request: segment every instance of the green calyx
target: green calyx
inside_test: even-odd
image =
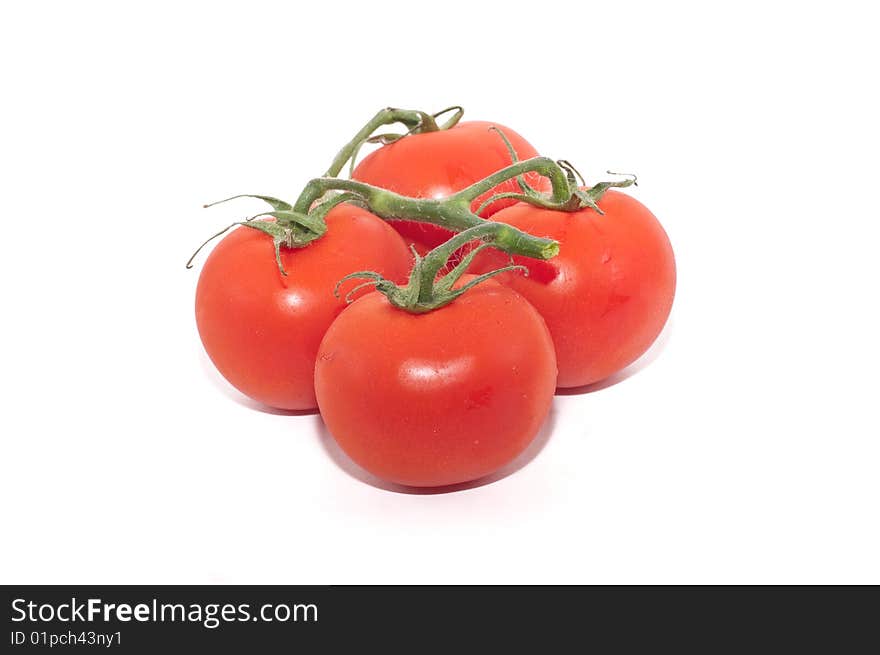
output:
[[[327,229],[325,218],[330,210],[343,202],[358,201],[357,197],[350,194],[339,194],[324,200],[315,206],[311,212],[305,213],[295,211],[291,204],[271,196],[248,194],[243,194],[205,205],[206,208],[243,197],[260,199],[272,207],[272,211],[263,212],[252,216],[243,221],[233,223],[203,242],[187,262],[187,268],[191,268],[194,258],[209,242],[225,233],[231,228],[239,225],[260,231],[272,237],[277,265],[282,275],[287,276],[281,258],[280,247],[293,248],[301,248],[324,235]],[[275,221],[255,220],[263,217],[273,217]]]
[[[573,189],[572,198],[580,208],[588,207],[603,216],[605,212],[599,207],[598,202],[609,188],[625,188],[637,184],[637,177],[633,174],[622,174],[606,171],[609,175],[620,175],[626,178],[622,180],[600,182],[592,186],[587,186],[585,180],[568,160],[560,160],[556,162],[565,170],[570,183]],[[579,180],[581,187],[577,186]]]
[[[486,248],[497,247],[504,249],[506,243],[516,238],[514,231],[504,224],[488,222],[462,231],[421,258],[414,250],[415,264],[406,285],[400,286],[372,271],[361,271],[347,275],[337,284],[335,292],[339,298],[339,287],[346,281],[352,279],[366,279],[346,294],[345,301],[351,303],[353,295],[360,289],[371,286],[386,296],[392,305],[407,312],[418,314],[429,312],[445,306],[475,286],[501,273],[514,270],[527,271],[525,267],[512,264],[480,275],[460,286],[455,286],[479,253]],[[484,242],[471,250],[446,274],[439,276],[440,270],[445,266],[453,254],[468,243],[475,240]],[[558,254],[558,244],[550,241],[538,258],[548,259]]]

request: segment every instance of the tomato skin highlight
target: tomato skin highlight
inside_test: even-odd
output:
[[[496,213],[492,219],[510,224],[534,235],[556,239],[560,244],[560,254],[547,262],[515,257],[516,262],[529,268],[530,275],[502,274],[495,279],[522,294],[544,317],[555,344],[559,370],[558,386],[562,388],[578,387],[603,380],[632,363],[646,351],[659,335],[671,311],[676,285],[676,271],[673,251],[665,231],[651,212],[634,197],[609,189],[598,203],[604,215],[587,208],[573,213],[544,210],[522,203]],[[486,250],[475,267],[476,271],[496,268],[508,259]]]
[[[254,229],[240,226],[219,242],[207,259],[201,272],[196,293],[196,320],[202,343],[215,366],[232,385],[249,397],[271,407],[288,410],[309,410],[317,407],[314,391],[314,365],[319,344],[331,322],[347,305],[333,295],[334,286],[348,273],[365,269],[374,270],[393,280],[403,282],[412,264],[411,254],[398,234],[379,218],[355,206],[341,205],[328,212],[326,234],[302,249],[281,248],[281,257],[287,276],[282,276],[277,266],[271,237]],[[342,293],[354,286],[354,282],[342,287]]]
[[[494,126],[502,130],[510,141],[521,161],[538,156],[538,152],[521,136],[509,128],[496,123],[480,121],[465,121],[447,130],[411,135],[373,151],[358,164],[352,174],[353,179],[384,188],[408,197],[429,198],[445,198],[514,163],[500,135],[489,128]],[[449,239],[451,232],[437,226],[407,221],[393,221],[392,226],[422,254]],[[495,192],[519,192],[516,180],[508,180],[475,200],[471,205],[474,211]],[[550,185],[547,179],[535,173],[529,173],[524,176],[532,186],[541,191],[550,191]],[[485,218],[515,203],[511,198],[490,203],[480,215]]]
[[[514,460],[534,439],[549,411],[555,389],[556,365],[552,341],[542,318],[527,302],[510,289],[489,281],[474,287],[447,306],[424,314],[412,314],[392,306],[382,294],[372,293],[357,300],[334,321],[321,344],[316,367],[315,384],[321,414],[329,430],[344,451],[364,469],[385,480],[408,486],[442,486],[480,479]]]

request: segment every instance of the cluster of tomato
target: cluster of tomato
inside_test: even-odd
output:
[[[416,130],[371,152],[351,173],[352,189],[375,189],[368,198],[339,198],[323,216],[326,229],[303,246],[244,223],[219,242],[205,262],[197,287],[196,316],[202,343],[216,367],[233,386],[262,404],[288,410],[319,410],[331,434],[354,461],[380,478],[403,485],[439,486],[479,479],[510,463],[530,444],[546,420],[556,388],[586,387],[618,372],[644,353],[659,334],[669,314],[675,289],[675,264],[669,240],[653,214],[629,194],[604,187],[591,204],[557,208],[549,202],[551,182],[533,169],[505,180],[472,200],[470,210],[488,223],[503,223],[554,245],[545,261],[524,256],[513,246],[504,249],[448,247],[457,225],[423,221],[416,198],[438,203],[512,165],[512,155],[525,163],[539,154],[515,131],[489,122],[457,122],[443,129]],[[432,259],[449,258],[444,269],[419,276],[413,271]],[[268,222],[279,220],[291,206],[276,200]],[[394,212],[381,190],[400,205],[409,200],[413,213]],[[425,305],[433,292],[448,299]]]

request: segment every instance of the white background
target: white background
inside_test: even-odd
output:
[[[880,583],[878,372],[878,163],[877,38],[869,3],[730,4],[445,2],[397,4],[393,12],[377,14],[370,3],[117,3],[6,3],[0,15],[2,272],[0,491],[0,583],[492,583]],[[191,250],[215,229],[257,208],[246,203],[203,211],[199,205],[240,191],[293,197],[377,109],[389,105],[433,110],[462,103],[469,118],[498,121],[518,130],[544,154],[575,161],[593,180],[606,169],[638,172],[637,196],[663,221],[677,253],[680,285],[670,325],[650,353],[613,384],[584,395],[557,397],[549,426],[507,478],[452,493],[415,495],[382,489],[343,458],[317,417],[261,412],[219,378],[201,350],[192,313],[197,272],[183,269]]]

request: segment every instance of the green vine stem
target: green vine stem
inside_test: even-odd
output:
[[[390,107],[380,110],[338,153],[324,175],[326,177],[337,177],[348,162],[352,171],[361,146],[369,142],[387,144],[397,140],[409,134],[432,132],[449,129],[457,124],[463,115],[464,111],[460,106],[454,106],[433,114],[418,110],[395,109]],[[380,127],[395,123],[400,123],[409,129],[403,134],[385,134],[373,136],[374,132]],[[452,116],[442,124],[438,124],[436,118],[451,112]]]
[[[502,243],[517,238],[516,231],[506,224],[487,222],[460,232],[422,257],[414,252],[415,264],[406,285],[400,286],[372,271],[360,271],[345,276],[336,286],[335,293],[339,298],[339,288],[345,281],[353,279],[367,279],[346,294],[346,302],[351,302],[354,293],[367,286],[373,286],[387,297],[391,304],[410,313],[427,313],[448,304],[471,288],[496,275],[513,270],[527,271],[526,267],[512,264],[477,276],[460,287],[454,287],[479,252],[488,247],[497,247]],[[438,277],[439,272],[447,263],[452,255],[468,243],[475,240],[484,241],[481,245],[473,249],[445,275]],[[547,246],[546,258],[558,254],[558,243]]]
[[[543,208],[561,211],[575,211],[588,207],[600,214],[605,214],[597,204],[607,190],[612,187],[623,188],[637,184],[637,177],[633,174],[615,173],[609,170],[607,174],[624,176],[627,180],[607,181],[588,187],[582,175],[568,160],[560,159],[556,163],[564,172],[571,192],[567,198],[559,198],[555,192],[549,197],[536,191],[526,181],[522,174],[515,177],[521,192],[503,192],[495,194],[484,201],[474,213],[480,214],[487,206],[501,199],[511,199],[528,203]],[[504,143],[513,162],[519,162],[518,154],[510,141],[501,129],[493,126],[488,129],[496,131]]]
[[[511,198],[552,210],[573,211],[589,207],[601,213],[597,203],[607,188],[635,185],[635,175],[621,181],[600,183],[590,188],[578,188],[580,175],[570,163],[539,157],[520,162],[510,142],[500,129],[494,128],[509,150],[513,164],[448,197],[440,199],[411,198],[354,180],[335,177],[347,163],[354,160],[360,147],[374,138],[389,142],[406,135],[388,135],[372,136],[377,128],[399,122],[410,129],[406,134],[436,131],[453,127],[464,113],[460,107],[451,107],[435,114],[415,110],[383,109],[374,116],[337,155],[325,176],[310,180],[294,204],[265,195],[239,195],[218,202],[244,197],[258,198],[270,205],[271,209],[229,226],[203,243],[186,265],[189,269],[196,254],[211,240],[220,236],[233,226],[240,225],[259,230],[272,237],[276,260],[281,274],[286,275],[281,261],[280,247],[300,248],[323,236],[327,229],[325,217],[331,209],[345,202],[357,204],[384,219],[430,223],[458,233],[468,232],[468,241],[478,238],[509,254],[547,260],[558,252],[558,242],[528,234],[510,226],[485,221],[470,208],[475,199],[510,179],[516,179],[521,193],[499,193],[486,200],[487,204],[503,198]],[[523,175],[530,171],[545,177],[551,182],[551,192],[547,194],[537,192],[526,183]],[[452,111],[452,116],[440,126],[437,118]],[[270,215],[275,221],[258,221],[253,219]]]
[[[538,157],[525,161],[517,162],[446,198],[437,199],[411,198],[354,180],[325,177],[312,179],[306,186],[293,208],[294,212],[307,214],[317,201],[332,191],[343,191],[358,197],[369,211],[385,219],[408,220],[429,223],[457,232],[488,223],[470,210],[473,200],[503,182],[527,172],[536,172],[547,177],[551,183],[551,194],[543,202],[555,208],[567,207],[572,198],[572,190],[565,172],[557,163],[548,158]],[[509,253],[546,259],[549,245],[554,242],[516,230],[517,239],[503,239],[496,242],[495,246]]]
[[[279,270],[286,275],[281,263],[280,250],[282,246],[292,248],[302,247],[326,233],[325,218],[330,209],[345,202],[359,204],[381,218],[429,223],[457,232],[484,225],[492,226],[474,238],[485,237],[495,247],[507,253],[546,260],[558,253],[558,242],[534,236],[512,227],[497,232],[498,224],[481,218],[471,210],[471,205],[474,199],[509,179],[519,178],[526,172],[536,172],[551,180],[550,194],[539,194],[525,187],[522,194],[501,193],[490,198],[487,202],[511,196],[540,207],[563,211],[575,211],[588,206],[601,213],[596,203],[608,188],[629,186],[635,183],[634,175],[622,181],[600,183],[588,189],[578,189],[575,170],[565,161],[557,163],[547,157],[536,157],[531,159],[517,162],[446,198],[438,199],[412,198],[354,180],[329,177],[315,178],[308,183],[294,205],[269,196],[255,195],[239,195],[206,206],[211,206],[241,197],[254,197],[267,202],[273,209],[229,226],[203,243],[190,260],[209,242],[235,225],[242,225],[262,231],[272,237]],[[274,216],[275,222],[252,220],[263,216]]]

